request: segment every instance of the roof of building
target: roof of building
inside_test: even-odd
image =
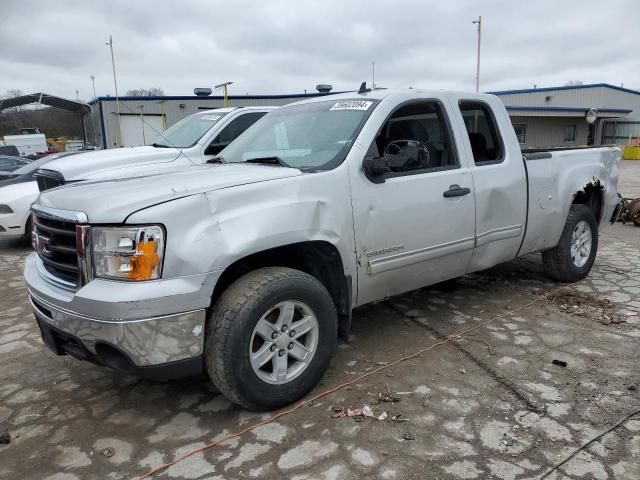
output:
[[[543,92],[548,91],[570,90],[585,89],[603,87],[637,95],[640,95],[640,91],[604,83],[597,83],[593,84],[571,85],[552,87],[531,88],[525,89],[504,90],[498,91],[486,92],[496,95],[505,95],[527,93]]]
[[[296,98],[301,99],[333,95],[346,92],[331,92],[327,93],[313,92],[312,93],[292,94],[260,95],[229,95],[227,100],[260,100]],[[187,96],[122,96],[118,97],[118,101],[152,101],[175,100],[192,100],[196,101],[211,100],[224,100],[224,96],[202,96],[191,95]],[[102,101],[116,101],[116,96],[100,96],[90,101],[89,105]]]
[[[572,107],[550,106],[527,106],[509,105],[505,107],[508,110],[541,111],[551,111],[574,112],[585,112],[589,111],[593,107]],[[596,109],[600,112],[607,113],[630,113],[634,110],[628,109],[624,109],[604,107]]]
[[[87,104],[83,102],[70,100],[41,92],[5,99],[0,99],[0,110],[15,107],[32,103],[39,103],[51,106],[57,108],[70,111],[84,115],[91,112],[91,107]]]

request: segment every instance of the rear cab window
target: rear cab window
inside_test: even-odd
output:
[[[466,100],[459,101],[459,106],[465,125],[474,159],[475,165],[488,165],[502,162],[504,159],[504,149],[495,119],[489,106],[485,102]]]

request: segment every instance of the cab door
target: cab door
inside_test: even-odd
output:
[[[465,126],[466,136],[464,143],[475,187],[476,219],[476,244],[469,270],[471,272],[489,268],[499,263],[511,260],[516,257],[525,233],[527,209],[527,191],[528,187],[525,167],[516,136],[505,109],[500,105],[491,105],[484,100],[472,99],[460,99],[457,106],[458,112]]]
[[[402,147],[409,141],[419,142],[422,154],[421,161],[393,168],[376,176],[361,170],[351,180],[355,235],[358,261],[358,287],[357,304],[362,304],[458,276],[464,275],[469,265],[474,247],[475,213],[475,195],[471,173],[468,167],[461,162],[462,157],[456,146],[460,133],[452,130],[444,105],[438,100],[413,100],[402,104],[390,113],[368,150],[366,157],[379,159],[401,154]]]

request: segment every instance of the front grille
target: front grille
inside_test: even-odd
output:
[[[41,192],[46,190],[60,186],[65,184],[65,180],[63,175],[59,172],[52,170],[40,169],[35,175],[39,190]]]
[[[77,287],[79,280],[79,274],[78,257],[76,243],[76,223],[47,218],[36,213],[34,217],[34,247],[46,270],[52,275]]]

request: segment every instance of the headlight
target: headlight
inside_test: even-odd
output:
[[[4,204],[0,204],[0,214],[8,214],[13,213],[13,212],[12,208],[8,205]]]
[[[126,227],[92,227],[93,264],[96,277],[137,281],[157,279],[161,277],[164,251],[164,229],[158,225]]]

